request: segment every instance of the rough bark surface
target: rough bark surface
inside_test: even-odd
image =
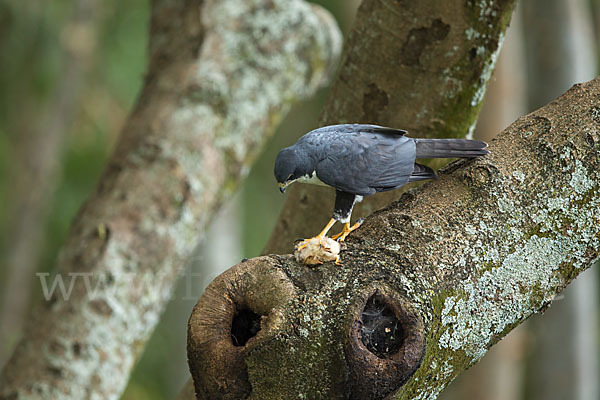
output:
[[[0,398],[42,398],[47,399],[118,398],[128,379],[129,373],[160,316],[178,276],[215,209],[236,187],[262,143],[294,101],[312,94],[327,78],[337,62],[342,42],[337,26],[328,13],[299,0],[191,0],[183,1],[155,0],[152,6],[149,71],[139,100],[123,131],[115,152],[95,191],[78,214],[58,262],[58,274],[74,284],[65,300],[57,290],[50,300],[38,306],[28,325],[25,335],[0,377]]]
[[[234,389],[252,398],[384,398],[394,393],[396,399],[433,399],[460,372],[479,360],[493,344],[533,313],[546,309],[556,294],[599,257],[600,240],[600,82],[599,78],[576,86],[555,101],[513,123],[491,143],[489,155],[476,160],[454,162],[442,172],[439,179],[404,195],[400,201],[368,218],[362,227],[349,237],[346,250],[342,252],[343,268],[330,263],[315,268],[297,264],[291,256],[266,256],[242,262],[218,277],[206,290],[190,318],[188,349],[190,365],[199,398],[226,397]],[[379,298],[379,318],[383,320],[388,308],[398,320],[394,327],[402,342],[376,355],[354,333],[374,314],[367,304],[372,297]],[[242,315],[253,315],[246,326],[247,342],[236,347],[232,343],[232,323]],[[415,355],[423,356],[420,366],[414,364]]]
[[[528,346],[523,365],[525,369],[522,391],[529,400],[556,400],[568,398],[585,399],[600,399],[600,353],[592,350],[600,343],[600,304],[598,268],[593,268],[584,275],[564,293],[564,299],[558,303],[541,318],[534,318],[527,326],[529,335],[536,339]],[[522,3],[521,12],[527,28],[523,43],[527,60],[527,80],[529,109],[534,109],[554,98],[573,84],[591,79],[597,75],[597,48],[593,39],[592,18],[587,0],[533,0]],[[540,51],[544,48],[553,48],[550,52]]]
[[[473,131],[487,85],[495,64],[516,0],[494,0],[474,1],[454,0],[442,2],[431,0],[415,2],[392,0],[364,0],[358,10],[353,28],[345,45],[345,54],[338,78],[333,86],[319,125],[350,122],[372,123],[405,129],[414,137],[463,137]],[[330,189],[306,185],[295,185],[289,191],[284,208],[264,252],[282,254],[290,252],[295,238],[314,236],[332,215],[334,192]],[[397,199],[402,192],[394,191],[370,197],[356,207],[354,214],[356,218],[365,216]]]

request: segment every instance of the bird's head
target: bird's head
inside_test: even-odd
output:
[[[274,171],[275,177],[279,185],[282,194],[291,183],[300,178],[311,175],[314,170],[311,166],[311,160],[308,156],[304,157],[302,152],[292,146],[281,150],[276,157]]]

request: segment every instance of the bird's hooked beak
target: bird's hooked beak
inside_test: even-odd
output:
[[[281,193],[285,193],[287,186],[292,182],[286,181],[288,182],[279,183],[279,189]]]

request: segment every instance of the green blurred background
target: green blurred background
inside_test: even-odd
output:
[[[19,337],[25,313],[43,295],[35,272],[51,272],[71,221],[97,180],[142,84],[146,65],[149,4],[147,0],[116,1],[78,0],[70,1],[0,0],[0,247],[4,256],[0,267],[0,341],[0,365],[4,362]],[[323,90],[312,100],[296,106],[268,144],[235,199],[221,212],[209,234],[208,244],[198,248],[164,316],[137,365],[123,399],[166,399],[174,397],[188,377],[185,352],[185,331],[189,313],[203,289],[218,273],[243,258],[260,254],[284,201],[272,179],[272,163],[279,148],[292,144],[302,134],[315,127],[327,91]],[[518,116],[538,106],[523,89],[532,78],[524,73],[529,67],[526,55],[532,53],[525,45],[514,51],[526,38],[522,31],[514,34],[512,51],[521,52],[520,60],[502,55],[506,65],[502,83],[497,72],[493,100],[486,99],[484,114],[485,127],[478,127],[478,135],[489,138]],[[315,0],[334,14],[344,32],[349,29],[358,0]],[[584,16],[595,30],[589,33],[596,44],[599,1],[562,0],[566,7],[584,7]],[[523,379],[516,383],[515,395],[499,397],[496,389],[482,388],[477,393],[484,398],[533,398]],[[514,369],[530,375],[523,339]],[[466,396],[459,385],[483,386],[481,378],[457,384],[457,399]],[[524,0],[542,15],[543,7],[531,0]],[[553,88],[553,97],[566,90],[568,86]],[[558,23],[549,16],[544,21],[550,25]],[[597,337],[592,353],[598,355]],[[591,63],[596,63],[595,43]],[[545,52],[557,51],[552,47]]]

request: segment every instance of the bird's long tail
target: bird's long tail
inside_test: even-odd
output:
[[[489,153],[490,152],[486,149],[487,143],[478,140],[458,139],[414,139],[416,146],[416,158],[467,158],[481,156]]]

